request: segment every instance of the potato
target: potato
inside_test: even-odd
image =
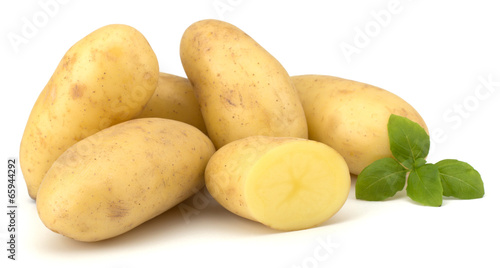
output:
[[[182,37],[180,47],[181,60],[185,71],[194,88],[207,129],[208,134],[217,148],[235,140],[254,135],[277,136],[285,136],[307,138],[307,124],[299,97],[287,72],[277,60],[261,46],[244,32],[231,24],[216,20],[201,20],[188,27]]]
[[[50,230],[80,241],[97,241],[113,237],[128,231],[174,206],[195,193],[204,186],[204,172],[207,162],[216,149],[208,137],[195,127],[178,121],[159,118],[145,118],[132,120],[112,126],[82,140],[72,146],[59,157],[45,175],[39,189],[36,205],[41,220]]]
[[[325,75],[303,75],[291,77],[300,95],[301,100],[307,119],[310,139],[322,142],[329,145],[341,154],[346,161],[352,174],[358,175],[366,166],[379,159],[392,156],[389,145],[387,126],[390,115],[394,114],[406,117],[420,124],[427,132],[427,127],[423,119],[415,109],[401,98],[390,92],[374,86],[358,82]]]
[[[158,85],[153,95],[140,114],[136,118],[156,117],[177,120],[194,126],[201,130],[202,132],[207,133],[204,121],[192,87],[188,79],[174,75],[160,72]]]
[[[206,185],[209,192],[220,204],[228,210],[242,217],[259,222],[274,229],[288,231],[308,228],[321,224],[341,209],[349,194],[351,180],[347,164],[340,154],[327,145],[314,141],[292,137],[251,136],[229,143],[218,150],[212,157],[206,167],[205,176]]]
[[[159,69],[157,58],[144,36],[134,28],[124,25],[109,25],[96,30],[73,45],[66,53],[35,103],[27,122],[20,146],[20,165],[31,197],[35,199],[39,185],[43,177],[52,164],[65,150],[78,141],[112,125],[131,119],[139,113],[152,95],[157,85]]]

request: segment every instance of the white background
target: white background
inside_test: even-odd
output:
[[[7,211],[7,157],[17,157],[23,130],[33,104],[62,57],[72,44],[99,27],[113,23],[121,23],[133,26],[144,34],[157,54],[162,72],[185,76],[178,53],[180,39],[184,30],[195,21],[208,18],[221,19],[234,24],[248,33],[280,61],[291,75],[308,74],[323,74],[352,79],[382,87],[402,97],[419,111],[429,126],[433,143],[428,160],[433,163],[448,157],[468,162],[480,172],[485,184],[486,195],[481,199],[466,201],[446,198],[440,208],[424,207],[413,202],[402,192],[385,202],[368,202],[354,199],[354,188],[342,210],[320,227],[302,231],[281,233],[230,214],[213,201],[207,204],[204,194],[184,204],[197,210],[198,214],[187,218],[177,207],[119,237],[98,243],[81,243],[51,232],[39,220],[34,203],[28,196],[22,176],[18,176],[18,223],[17,262],[9,261],[6,253],[7,218],[5,212],[0,219],[0,263],[12,265],[51,265],[55,267],[83,267],[90,264],[100,267],[136,267],[142,263],[174,267],[385,267],[499,267],[500,261],[498,257],[500,236],[498,156],[499,144],[498,117],[500,113],[500,18],[498,1],[414,1],[406,0],[346,1],[260,1],[238,0],[172,1],[112,1],[40,0],[36,1],[2,1],[0,8],[1,148],[4,178],[0,184],[0,211]],[[341,49],[348,46],[357,50],[349,56]],[[31,22],[36,31],[22,32]],[[491,83],[490,91],[482,85],[481,80]],[[12,37],[23,38],[21,43],[12,42]],[[57,3],[48,9],[42,3]]]

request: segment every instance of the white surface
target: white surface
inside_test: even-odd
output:
[[[427,121],[433,141],[429,162],[436,162],[445,158],[454,158],[468,162],[480,172],[485,184],[486,195],[483,199],[465,201],[447,198],[440,208],[425,207],[414,203],[402,192],[386,202],[367,202],[354,199],[354,188],[342,210],[321,227],[297,232],[281,233],[230,214],[212,201],[208,206],[199,195],[196,201],[199,214],[186,219],[178,207],[117,238],[98,243],[77,242],[48,231],[38,218],[34,202],[28,196],[22,176],[18,176],[18,261],[7,261],[5,240],[7,225],[6,213],[1,217],[0,234],[2,239],[0,259],[1,267],[24,267],[29,264],[80,267],[96,264],[100,267],[136,267],[142,263],[174,267],[367,267],[499,267],[498,253],[500,237],[498,211],[500,187],[496,170],[498,163],[498,117],[500,113],[500,30],[499,6],[496,1],[421,1],[402,0],[398,1],[255,1],[239,0],[171,1],[63,1],[48,11],[41,6],[49,0],[33,1],[3,1],[0,8],[0,57],[2,136],[1,140],[2,174],[6,173],[7,157],[17,157],[22,133],[32,106],[60,60],[70,46],[93,30],[110,23],[123,23],[135,27],[146,36],[158,56],[161,71],[184,76],[178,53],[181,34],[192,22],[207,18],[223,19],[238,26],[259,42],[285,66],[291,75],[315,73],[333,75],[369,83],[392,91],[413,105]],[[367,31],[373,36],[358,45],[359,51],[348,61],[340,48],[347,43],[353,45],[359,30]],[[26,35],[21,31],[34,15],[38,20],[37,32]],[[0,185],[0,205],[6,209],[6,175]],[[477,88],[487,77],[496,84],[489,91]],[[15,46],[9,40],[14,34],[25,38],[25,43]],[[378,23],[373,14],[386,14],[380,10],[393,13]],[[218,12],[213,4],[231,8],[222,13]]]

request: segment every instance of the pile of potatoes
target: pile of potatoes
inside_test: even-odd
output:
[[[426,128],[423,118],[408,103],[388,91],[362,83],[325,75],[290,76],[281,64],[252,38],[232,24],[216,20],[201,20],[187,28],[180,43],[180,56],[187,78],[160,72],[157,58],[145,37],[134,28],[124,25],[108,25],[93,32],[79,41],[68,50],[38,98],[30,114],[20,146],[20,163],[29,194],[35,200],[40,219],[50,230],[80,241],[98,241],[120,235],[175,206],[206,186],[209,192],[218,203],[235,214],[278,230],[289,231],[314,227],[326,221],[341,209],[348,197],[351,183],[351,174],[357,175],[365,167],[377,159],[391,156],[386,126],[390,114],[406,116]]]

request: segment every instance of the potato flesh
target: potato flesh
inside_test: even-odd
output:
[[[309,228],[324,222],[340,210],[347,198],[350,186],[350,177],[347,166],[342,157],[322,144],[312,144],[308,142],[298,142],[289,144],[274,149],[262,157],[256,164],[247,179],[246,186],[247,201],[250,212],[256,220],[275,229],[284,230],[295,230]]]
[[[292,138],[250,137],[230,144],[229,150],[220,149],[228,156],[219,158],[221,153],[214,154],[214,160],[210,160],[206,172],[207,187],[212,196],[228,210],[238,215],[261,223],[275,229],[287,231],[309,228],[320,224],[338,212],[345,202],[349,193],[351,181],[347,165],[342,157],[330,147],[320,143],[302,139]],[[243,167],[235,168],[235,163],[240,163]],[[249,148],[255,148],[252,154]],[[232,146],[239,143],[239,146]]]

